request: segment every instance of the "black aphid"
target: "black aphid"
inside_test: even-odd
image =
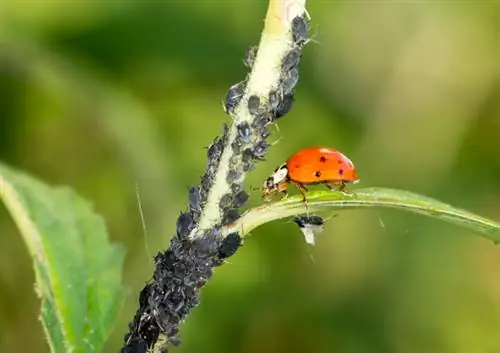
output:
[[[294,222],[301,228],[307,227],[308,225],[315,226],[322,226],[324,225],[324,221],[323,217],[319,216],[311,215],[309,216],[298,216],[293,219]]]
[[[292,31],[293,39],[296,44],[300,46],[302,46],[307,42],[308,38],[308,30],[309,28],[308,21],[305,15],[301,16],[299,16],[295,17],[292,21]]]
[[[254,115],[258,113],[260,105],[260,99],[257,95],[253,95],[249,97],[247,104],[248,109],[250,113],[250,114]]]
[[[239,211],[236,209],[228,209],[224,214],[222,220],[222,224],[223,226],[228,225],[233,223],[239,219],[240,215]]]
[[[207,155],[209,162],[216,161],[219,159],[223,151],[224,143],[223,139],[216,138],[213,142],[209,147],[207,151]]]
[[[247,201],[249,197],[249,196],[244,190],[241,191],[234,195],[233,202],[233,206],[237,208],[239,208],[243,206]]]
[[[293,221],[298,225],[308,244],[313,245],[315,244],[315,234],[323,231],[324,219],[319,216],[301,216],[293,218]]]
[[[299,72],[297,68],[293,68],[285,73],[282,79],[281,86],[282,89],[285,94],[288,93],[292,92],[292,91],[297,84],[299,79]]]
[[[278,106],[280,102],[280,95],[277,90],[272,90],[269,95],[268,100],[268,105],[270,110],[275,111]]]
[[[176,223],[176,227],[177,235],[180,238],[186,238],[194,227],[194,223],[191,214],[186,212],[182,212],[178,218]]]
[[[281,101],[279,103],[275,111],[275,115],[276,119],[282,117],[288,113],[291,109],[294,101],[294,94],[292,93],[288,93],[283,96]]]
[[[231,191],[235,194],[241,191],[242,189],[243,191],[243,186],[242,184],[234,183],[231,186]]]
[[[242,178],[243,175],[244,174],[238,171],[230,170],[227,175],[226,180],[228,184],[231,184],[238,180]]]
[[[228,193],[221,197],[219,204],[220,209],[224,211],[232,205],[232,201],[233,197],[231,193]]]
[[[223,259],[232,256],[237,250],[241,245],[242,241],[240,235],[236,232],[227,235],[223,240],[220,247],[219,248],[219,258]]]
[[[231,143],[231,147],[234,153],[239,154],[241,152],[242,142],[237,139]]]
[[[244,161],[243,166],[244,173],[245,172],[249,172],[256,168],[255,167],[254,163],[251,161]]]
[[[282,62],[282,71],[284,71],[285,72],[297,67],[300,61],[301,57],[301,50],[298,48],[294,48],[285,56]]]
[[[226,113],[230,113],[234,111],[234,109],[239,103],[244,94],[245,84],[244,82],[240,82],[236,84],[232,86],[231,86],[226,95],[224,107],[225,107],[225,111]]]
[[[237,129],[238,135],[241,141],[246,144],[251,142],[252,132],[252,131],[248,122],[244,122],[237,125]]]
[[[256,159],[260,160],[264,160],[264,157],[267,152],[267,151],[270,146],[265,140],[260,140],[254,148],[252,152],[253,154],[253,158]]]
[[[193,212],[200,212],[202,207],[201,203],[200,192],[199,188],[196,186],[192,186],[189,188],[188,197],[190,210]]]

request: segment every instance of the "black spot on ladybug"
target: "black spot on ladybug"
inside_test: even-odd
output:
[[[320,171],[316,171],[315,175],[316,177],[320,177],[321,176],[321,172]]]
[[[322,164],[323,163],[327,161],[326,157],[322,156],[321,156],[319,160]]]
[[[339,169],[338,172],[339,175],[343,175],[344,174],[344,170],[343,169]]]
[[[218,254],[221,259],[227,258],[233,255],[241,245],[242,241],[241,237],[238,233],[234,232],[227,235],[223,240],[219,248],[219,254]]]

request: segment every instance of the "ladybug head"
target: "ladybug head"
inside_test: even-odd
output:
[[[278,192],[282,191],[286,189],[288,185],[288,170],[285,164],[277,168],[264,182],[261,189],[262,194],[262,198],[266,200],[270,198],[274,194]]]

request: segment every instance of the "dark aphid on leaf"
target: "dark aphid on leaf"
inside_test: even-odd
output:
[[[239,103],[244,94],[245,84],[244,82],[240,82],[231,86],[226,95],[224,107],[225,107],[225,111],[226,113],[230,113],[234,111],[234,109]]]
[[[249,172],[256,168],[255,167],[254,163],[251,161],[244,161],[243,166],[244,173],[245,172]]]
[[[235,194],[236,194],[242,190],[243,190],[243,185],[239,183],[233,183],[231,186],[231,191]]]
[[[299,78],[299,72],[297,68],[293,68],[285,73],[282,79],[281,86],[282,89],[285,94],[290,93],[294,89],[298,82]]]
[[[308,38],[308,34],[309,26],[308,21],[305,15],[301,16],[296,16],[292,21],[292,33],[294,42],[299,46],[302,46],[307,42]]]
[[[199,186],[192,186],[189,188],[188,197],[190,210],[193,212],[200,212],[201,210],[202,205],[201,204],[200,191],[198,187]]]
[[[232,205],[232,201],[233,197],[231,193],[228,193],[221,197],[221,198],[219,202],[219,206],[222,211],[224,211]]]
[[[225,226],[233,223],[236,221],[240,218],[240,214],[238,210],[236,209],[228,209],[224,214],[222,220],[222,225]]]
[[[313,216],[299,216],[294,218],[293,220],[299,227],[304,236],[307,243],[311,245],[315,245],[315,234],[324,231],[323,225],[324,227],[324,220],[321,216],[317,216],[311,215]]]
[[[243,206],[247,201],[249,197],[249,196],[244,190],[241,191],[234,195],[233,202],[233,206],[237,208],[239,208]]]
[[[205,196],[208,192],[209,189],[212,184],[213,180],[213,174],[209,173],[206,173],[202,176],[201,181],[200,196],[202,200],[205,200]]]
[[[252,135],[252,131],[250,126],[248,122],[243,122],[238,125],[237,124],[237,129],[238,135],[241,141],[246,144],[250,143]]]
[[[280,102],[281,96],[277,90],[272,90],[269,94],[268,101],[268,105],[270,110],[273,111],[277,108]]]
[[[176,225],[177,236],[180,238],[186,238],[194,227],[194,222],[192,217],[190,213],[184,212],[182,212],[179,216],[177,220]]]
[[[219,248],[219,258],[224,259],[229,257],[233,255],[241,245],[242,241],[241,237],[240,236],[237,232],[233,232],[233,233],[228,234],[223,240],[220,247]]]
[[[231,156],[229,160],[229,165],[231,169],[235,168],[239,160],[239,156],[238,155],[234,155],[232,156]]]
[[[238,180],[242,178],[243,174],[243,173],[234,170],[230,170],[227,175],[226,180],[228,184],[231,184]]]
[[[234,153],[236,154],[240,154],[242,146],[242,142],[237,139],[236,139],[231,143],[231,147]]]
[[[260,105],[260,99],[257,95],[253,95],[249,97],[247,104],[248,109],[251,115],[254,115],[258,113]]]
[[[301,51],[299,48],[295,48],[288,52],[287,54],[284,58],[282,62],[282,72],[286,72],[297,67],[300,61],[301,57]]]
[[[293,105],[294,99],[294,94],[292,93],[286,93],[282,98],[277,107],[275,111],[275,115],[276,119],[280,118],[287,114],[291,109]]]
[[[264,160],[264,157],[267,152],[267,151],[270,146],[270,144],[266,142],[268,141],[263,140],[259,141],[253,150],[252,153],[253,158],[259,160]]]
[[[251,69],[255,61],[255,60],[257,53],[257,46],[253,46],[249,48],[245,55],[243,62],[246,67]]]
[[[216,162],[217,162],[222,154],[224,145],[224,141],[222,139],[216,138],[213,142],[208,148],[207,152],[207,156],[209,161],[209,163]]]

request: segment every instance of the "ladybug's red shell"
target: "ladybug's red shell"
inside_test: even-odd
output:
[[[288,159],[287,163],[288,175],[289,180],[295,182],[302,184],[334,183],[349,182],[354,182],[358,180],[358,176],[354,165],[351,160],[340,152],[333,149],[320,147],[312,147],[301,150]]]

